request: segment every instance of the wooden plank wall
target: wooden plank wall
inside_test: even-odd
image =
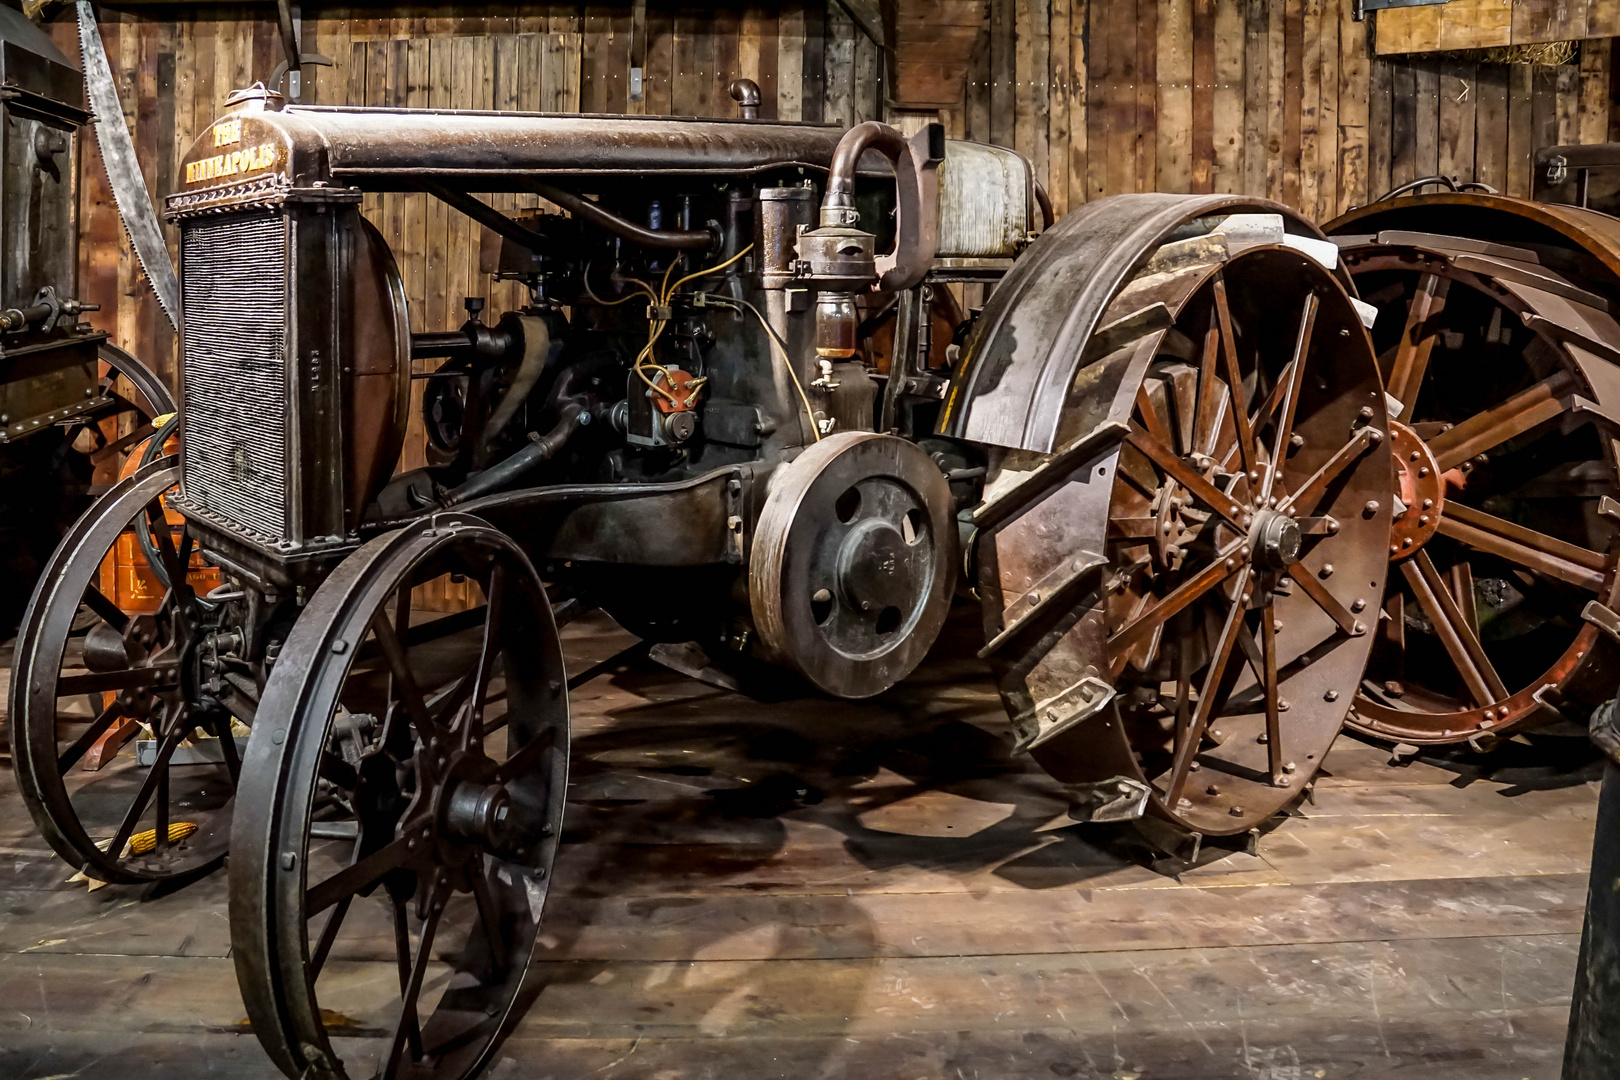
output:
[[[1352,0],[991,0],[985,40],[968,75],[963,107],[945,114],[955,134],[1015,147],[1031,158],[1059,213],[1090,198],[1134,191],[1235,192],[1266,195],[1323,221],[1413,178],[1440,173],[1528,196],[1531,157],[1536,147],[1561,142],[1597,142],[1611,138],[1611,39],[1584,41],[1578,62],[1559,67],[1528,67],[1374,55],[1371,22],[1354,22]]]

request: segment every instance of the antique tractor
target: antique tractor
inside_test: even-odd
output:
[[[254,1032],[288,1076],[467,1075],[482,1064],[508,1015],[539,931],[561,828],[571,729],[558,620],[593,604],[645,639],[699,643],[718,665],[778,665],[831,697],[862,698],[894,686],[931,648],[959,582],[983,604],[986,641],[1018,743],[1072,790],[1077,820],[1153,818],[1211,835],[1249,831],[1301,794],[1359,690],[1388,573],[1393,481],[1389,419],[1371,344],[1332,243],[1281,205],[1237,197],[1133,196],[1095,201],[1032,240],[1037,189],[1018,154],[883,126],[296,107],[259,88],[238,93],[186,156],[167,212],[180,228],[183,335],[179,450],[124,479],[74,528],[29,608],[12,677],[18,775],[40,827],[64,859],[107,882],[171,880],[229,860],[233,954]],[[426,192],[488,228],[490,265],[528,288],[521,309],[413,335],[393,254],[359,207],[369,192]],[[142,535],[168,589],[160,605],[125,611],[100,584],[108,551]],[[130,721],[146,729],[137,753],[90,777],[75,766],[104,731]],[[421,374],[428,465],[399,472],[415,360],[443,360]],[[996,285],[983,311],[939,325],[946,294],[963,281]],[[506,214],[482,195],[535,194],[560,212]],[[397,986],[355,979],[351,959],[398,962]],[[443,582],[475,595],[464,611],[428,611]],[[887,367],[867,363],[876,325],[888,327]]]
[[[77,132],[87,121],[83,80],[76,67],[39,28],[12,6],[0,4],[0,111],[5,119],[0,145],[6,167],[0,174],[0,411],[0,587],[0,625],[14,629],[41,568],[72,522],[85,511],[98,484],[116,479],[120,456],[133,442],[152,433],[148,420],[175,409],[167,387],[147,368],[79,318],[97,306],[77,301]]]

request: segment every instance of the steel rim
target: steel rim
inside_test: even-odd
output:
[[[1005,700],[1018,728],[1073,709],[1086,679],[1112,693],[1093,716],[1035,746],[1034,756],[1084,802],[1102,791],[1140,791],[1146,809],[1199,833],[1220,834],[1252,829],[1297,797],[1338,732],[1367,659],[1370,623],[1389,568],[1381,555],[1389,531],[1387,416],[1370,345],[1346,294],[1325,268],[1286,249],[1259,248],[1231,258],[1139,275],[1109,306],[1112,320],[1164,302],[1174,314],[1174,326],[1147,333],[1092,364],[1087,388],[1078,388],[1068,438],[1084,437],[1084,415],[1124,417],[1124,445],[1099,455],[1037,507],[980,544],[980,580]],[[1113,398],[1109,412],[1085,397],[1087,389]],[[1015,454],[1002,467],[1039,467]]]
[[[265,692],[259,724],[272,732],[247,757],[230,874],[233,953],[253,1030],[287,1075],[463,1078],[483,1066],[512,1007],[534,948],[560,832],[568,755],[567,703],[560,647],[541,583],[527,559],[505,536],[471,518],[440,516],[435,523],[378,538],[345,561],[324,583],[290,633]],[[413,621],[409,587],[453,572],[479,583],[487,602],[473,612]],[[390,961],[400,977],[388,996],[376,993],[376,960]]]
[[[162,496],[178,483],[178,469],[172,456],[146,466],[117,485],[81,518],[54,554],[31,601],[18,636],[9,706],[15,734],[13,753],[19,787],[41,833],[62,858],[92,877],[111,882],[134,883],[188,875],[214,866],[225,854],[239,756],[228,713],[195,709],[184,684],[195,659],[199,603],[191,585],[197,571],[189,528],[166,524]],[[173,586],[164,585],[156,612],[134,615],[124,612],[100,589],[102,566],[121,536],[133,539],[135,520],[146,519]],[[144,771],[126,753],[88,779],[84,768],[103,736],[117,741],[141,723],[156,744],[154,765]],[[171,765],[177,750],[199,727],[218,738],[222,759],[218,764]],[[84,647],[93,637],[106,646],[100,657],[121,653],[126,665],[87,667]],[[77,710],[73,697],[89,697],[89,711]],[[95,613],[89,630],[82,629],[81,611]],[[64,746],[59,720],[73,729]]]
[[[1369,669],[1348,723],[1381,739],[1427,744],[1473,741],[1560,717],[1546,697],[1567,687],[1596,643],[1596,630],[1578,617],[1588,600],[1615,605],[1620,588],[1610,548],[1615,529],[1597,514],[1601,499],[1620,488],[1612,444],[1594,428],[1574,426],[1578,396],[1611,410],[1620,405],[1607,380],[1590,380],[1572,350],[1537,324],[1542,315],[1620,345],[1612,318],[1535,289],[1458,268],[1443,252],[1381,246],[1348,250],[1346,260],[1370,296],[1387,295],[1374,333],[1392,397],[1403,403],[1402,424],[1396,426],[1398,483],[1413,505],[1396,520],[1389,550],[1395,572],[1391,574]]]

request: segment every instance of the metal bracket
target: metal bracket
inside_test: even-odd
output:
[[[1611,609],[1598,600],[1591,600],[1584,606],[1581,615],[1583,620],[1595,626],[1620,644],[1620,614]]]
[[[1130,429],[1128,424],[1120,421],[1107,421],[1062,448],[1021,478],[1012,486],[995,494],[972,510],[972,524],[981,531],[991,529],[1013,517],[1071,478],[1083,466],[1089,466],[1094,459],[1112,451],[1122,442]]]
[[[1116,776],[1108,780],[1070,785],[1069,789],[1074,801],[1067,814],[1075,821],[1091,823],[1128,821],[1143,818],[1152,789],[1141,781],[1125,776]]]
[[[1100,582],[1102,570],[1108,566],[1107,558],[1087,551],[1080,551],[1071,559],[1066,559],[1010,605],[1003,615],[1003,628],[978,653],[979,658],[985,659],[997,652],[1049,612],[1059,608],[1071,608],[1085,585]]]
[[[1012,722],[1016,737],[1013,750],[1015,754],[1025,753],[1097,715],[1114,699],[1115,689],[1095,675],[1087,675],[1062,692],[1041,702],[1033,709],[1014,718]]]

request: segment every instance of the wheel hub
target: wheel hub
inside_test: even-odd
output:
[[[1390,424],[1396,475],[1394,515],[1390,545],[1390,561],[1398,561],[1416,554],[1437,531],[1443,513],[1445,484],[1433,453],[1411,427],[1392,420]]]
[[[917,597],[915,563],[904,537],[894,523],[885,519],[870,519],[857,524],[844,539],[838,553],[839,583],[844,595],[854,607],[864,612],[882,611],[891,607],[906,611],[913,606]]]
[[[503,785],[453,781],[445,808],[445,824],[451,835],[484,844],[499,852],[509,850],[518,840],[515,818],[509,793]]]
[[[1274,510],[1266,509],[1255,513],[1250,535],[1252,558],[1257,568],[1282,569],[1297,561],[1302,550],[1302,534],[1297,522],[1289,516]]]

